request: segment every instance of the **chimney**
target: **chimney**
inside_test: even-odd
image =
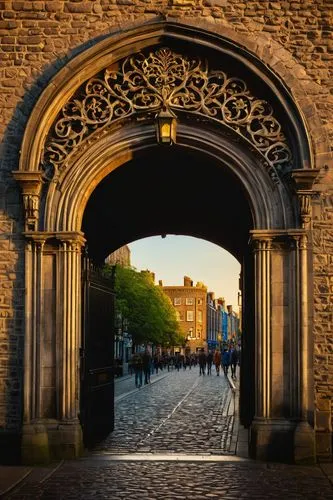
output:
[[[184,276],[184,287],[193,287],[193,282],[190,277],[186,276]]]
[[[163,287],[163,283],[162,280],[159,280],[159,286],[162,287]]]

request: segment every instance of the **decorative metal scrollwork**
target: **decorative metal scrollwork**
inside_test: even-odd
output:
[[[212,119],[226,126],[248,141],[262,155],[271,176],[276,179],[278,171],[289,169],[292,156],[279,122],[273,115],[273,110],[267,101],[252,96],[244,81],[236,77],[228,77],[225,72],[217,70],[209,70],[207,61],[174,53],[168,48],[161,48],[148,54],[138,53],[123,60],[119,70],[107,68],[81,85],[71,99],[63,107],[51,129],[46,141],[42,163],[47,177],[51,177],[60,170],[68,158],[94,131],[105,127],[116,120],[136,114],[145,113],[148,117],[153,116],[164,106],[175,111],[183,111]]]

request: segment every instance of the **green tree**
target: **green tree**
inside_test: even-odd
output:
[[[115,274],[116,309],[123,317],[127,319],[128,325],[127,329],[135,344],[141,344],[150,342],[154,344],[159,344],[163,346],[172,345],[178,345],[182,343],[184,338],[177,320],[175,310],[172,305],[171,301],[161,288],[155,285],[152,276],[149,272],[138,272],[134,267],[123,267],[116,264]],[[112,266],[105,264],[104,271],[107,276],[112,272]]]

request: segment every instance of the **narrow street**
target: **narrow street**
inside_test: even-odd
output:
[[[238,391],[236,379],[235,386],[223,375],[217,376],[214,367],[211,375],[199,376],[199,367],[190,369],[165,371],[152,375],[150,384],[135,389],[134,376],[126,376],[115,380],[115,430],[100,444],[87,452],[85,457],[71,461],[62,461],[49,467],[33,467],[20,484],[2,497],[14,500],[52,499],[57,500],[87,499],[134,500],[222,499],[232,500],[239,498],[256,500],[283,499],[291,500],[304,499],[328,500],[333,499],[332,484],[323,466],[297,466],[253,461],[242,455],[244,444],[239,441],[237,414]]]
[[[102,444],[95,448],[94,452],[123,453],[211,453],[220,454],[235,453],[235,446],[232,442],[232,434],[234,425],[235,401],[236,394],[231,390],[228,380],[223,376],[217,376],[213,367],[211,376],[199,376],[199,367],[195,367],[185,370],[160,371],[151,377],[151,383],[136,390],[133,376],[124,380],[116,378],[115,389],[116,398],[115,411],[115,430]]]

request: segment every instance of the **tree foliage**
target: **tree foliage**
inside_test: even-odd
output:
[[[160,287],[155,285],[152,276],[149,272],[138,272],[134,267],[123,267],[116,264],[115,273],[116,309],[127,321],[128,326],[127,330],[136,345],[151,342],[152,344],[165,346],[170,345],[178,345],[183,342],[184,338],[177,320],[175,311],[169,298]],[[105,265],[105,274],[110,274],[113,266]]]

